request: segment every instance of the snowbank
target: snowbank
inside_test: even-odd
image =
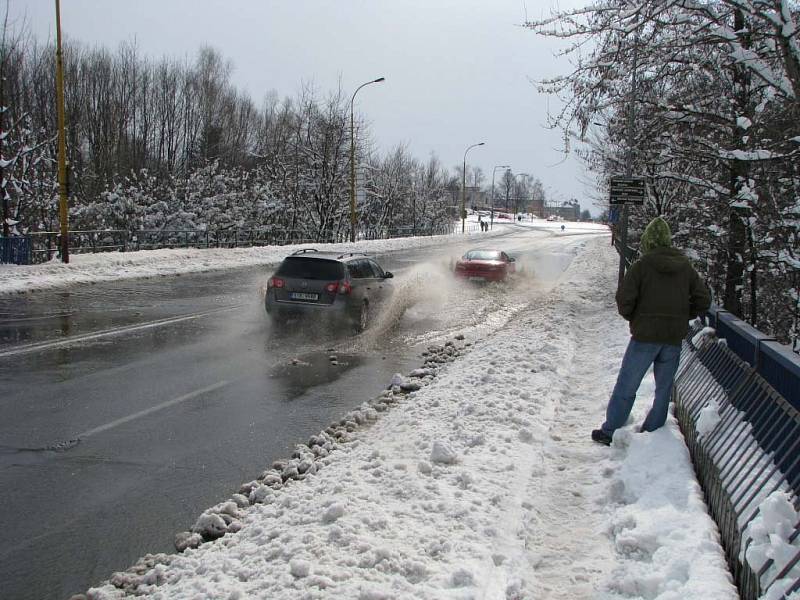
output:
[[[448,235],[361,241],[355,243],[327,244],[307,244],[243,248],[179,249],[168,249],[71,255],[69,265],[55,260],[39,265],[0,265],[0,294],[20,293],[63,286],[71,284],[82,284],[136,278],[146,278],[260,265],[277,264],[288,254],[298,249],[314,247],[320,250],[356,251],[376,253],[447,244],[459,240],[471,241],[508,233],[509,225],[499,225],[490,232],[476,232],[458,236]]]
[[[615,434],[614,445],[623,455],[617,471],[612,477],[611,498],[616,504],[608,524],[608,532],[613,540],[618,562],[608,586],[623,597],[657,598],[663,600],[737,598],[719,542],[718,531],[705,506],[702,491],[695,479],[688,452],[674,418],[670,415],[667,427],[649,434],[634,434],[629,430]]]

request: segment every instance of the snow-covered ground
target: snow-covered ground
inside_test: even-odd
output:
[[[179,554],[150,557],[135,568],[88,592],[92,599],[110,599],[132,594],[150,598],[251,598],[466,599],[579,598],[730,599],[738,598],[675,419],[655,433],[635,433],[652,393],[652,380],[645,380],[632,423],[617,434],[611,448],[591,443],[588,432],[600,423],[628,337],[626,323],[616,315],[613,298],[617,259],[606,238],[587,241],[558,284],[500,330],[479,340],[452,340],[452,346],[431,349],[426,368],[411,379],[400,379],[410,393],[397,386],[348,415],[351,423],[310,440],[311,447],[300,446],[297,459],[280,467],[305,478],[284,483],[274,470],[198,520],[197,530],[227,529],[232,533]]]
[[[125,279],[155,277],[259,265],[277,264],[288,254],[300,248],[311,247],[323,250],[356,251],[378,253],[454,243],[454,241],[477,241],[506,233],[514,227],[507,223],[496,223],[492,231],[440,236],[400,238],[384,240],[359,241],[353,244],[311,244],[225,249],[169,249],[70,255],[70,264],[64,264],[55,259],[45,264],[24,266],[12,265],[0,265],[0,294],[22,293],[74,284],[84,284]],[[571,232],[595,233],[608,231],[605,226],[591,223],[568,224]],[[551,226],[554,232],[560,231],[560,224],[537,221]],[[473,226],[477,224],[477,215],[470,215],[467,222]]]

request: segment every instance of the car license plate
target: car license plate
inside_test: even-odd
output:
[[[290,293],[290,298],[294,300],[314,300],[314,301],[318,300],[319,295],[315,293],[294,292]]]
[[[481,282],[485,280],[485,278],[483,277],[473,276],[468,278],[471,281],[477,281]]]

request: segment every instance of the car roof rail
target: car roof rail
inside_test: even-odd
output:
[[[337,259],[341,259],[346,257],[361,256],[369,256],[367,253],[363,252],[346,252],[348,253],[343,253],[337,257]]]
[[[313,248],[304,248],[306,249],[301,249],[296,251],[292,253],[292,256],[297,255],[303,254],[311,252],[319,252],[317,249]]]

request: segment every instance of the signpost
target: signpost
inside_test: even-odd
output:
[[[611,177],[610,186],[610,205],[630,204],[643,205],[646,191],[646,182],[644,177],[636,176],[627,177],[623,176]]]
[[[620,252],[620,262],[618,282],[618,287],[621,287],[625,271],[625,257],[627,253],[628,204],[640,205],[644,204],[646,193],[646,178],[630,174],[632,167],[632,158],[628,159],[628,176],[613,176],[610,181],[610,209],[616,212],[618,205],[622,206],[621,224],[619,224],[621,245]],[[618,215],[614,222],[618,222]]]

